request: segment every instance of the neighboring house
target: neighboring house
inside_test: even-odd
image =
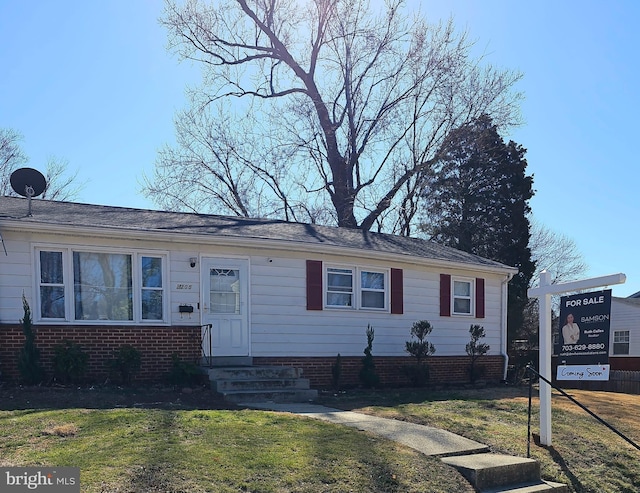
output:
[[[471,323],[484,326],[490,351],[484,358],[488,379],[501,380],[506,370],[506,319],[507,283],[517,269],[423,240],[364,231],[279,221],[155,211],[40,200],[34,200],[29,217],[26,199],[0,196],[0,362],[3,378],[18,378],[17,357],[23,341],[20,325],[23,294],[31,306],[43,362],[50,370],[54,346],[67,339],[77,342],[90,354],[89,373],[92,379],[106,377],[105,362],[121,344],[134,344],[142,353],[141,379],[158,379],[171,368],[171,354],[193,361],[209,355],[215,363],[300,366],[316,388],[331,384],[331,367],[338,353],[342,356],[344,384],[357,384],[368,324],[374,327],[373,356],[384,385],[401,385],[408,382],[401,369],[411,361],[404,348],[413,322],[426,319],[435,327],[429,338],[437,350],[430,363],[433,382],[468,382],[466,347]]]
[[[640,298],[637,293],[627,298],[612,297],[610,333],[610,364],[612,370],[631,370],[640,371]]]

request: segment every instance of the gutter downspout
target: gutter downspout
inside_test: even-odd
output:
[[[4,250],[5,256],[8,256],[7,250],[1,233],[0,231],[0,243],[1,243]]]
[[[507,322],[508,290],[508,284],[515,274],[509,272],[501,284],[502,291],[501,314],[501,355],[504,359],[503,376],[503,381],[507,381],[507,373],[509,360],[507,344],[508,344],[507,329]]]

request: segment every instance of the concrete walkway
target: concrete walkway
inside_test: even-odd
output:
[[[349,411],[345,411],[314,404],[294,403],[248,403],[244,404],[249,408],[291,413],[331,422],[352,427],[375,434],[400,443],[416,450],[426,455],[443,457],[474,454],[488,452],[488,447],[484,445],[444,430],[397,420],[377,417]]]

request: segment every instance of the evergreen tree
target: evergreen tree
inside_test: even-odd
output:
[[[512,141],[505,143],[489,116],[484,115],[469,124],[452,131],[440,149],[438,162],[427,178],[423,192],[424,208],[424,221],[422,227],[434,241],[518,268],[518,272],[509,283],[508,304],[508,331],[510,338],[523,323],[523,314],[527,301],[527,287],[536,267],[529,248],[530,226],[528,216],[530,212],[529,200],[534,196],[533,177],[526,175],[525,149]]]
[[[35,342],[36,335],[32,326],[32,318],[31,309],[23,293],[22,301],[24,313],[24,317],[20,320],[22,327],[25,340],[24,344],[18,356],[18,368],[24,383],[28,385],[32,385],[40,383],[44,377],[44,371],[40,364],[40,351]]]
[[[374,359],[372,353],[372,346],[374,338],[374,328],[369,324],[366,331],[367,341],[367,346],[364,350],[365,357],[362,360],[362,367],[359,374],[360,381],[365,388],[379,387],[380,382],[380,378],[376,371]]]

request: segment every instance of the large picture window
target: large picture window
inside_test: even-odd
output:
[[[356,267],[328,266],[326,270],[326,293],[325,304],[327,307],[378,310],[387,310],[389,296],[388,283],[388,270],[376,270]]]
[[[166,300],[164,274],[165,256],[154,256],[135,253],[124,253],[62,249],[58,250],[41,249],[37,253],[39,269],[39,300],[41,320],[61,320],[91,322],[107,321],[130,322],[155,321],[166,321]]]
[[[131,259],[131,255],[82,252],[73,252],[74,301],[75,313],[75,320],[133,321],[133,300],[132,291],[133,287]]]

